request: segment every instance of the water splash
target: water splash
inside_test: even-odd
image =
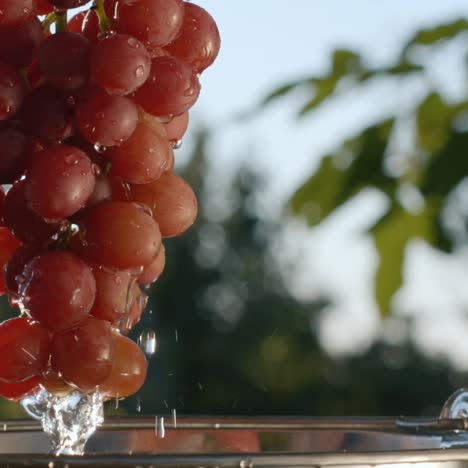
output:
[[[147,329],[142,331],[138,338],[137,343],[144,353],[148,360],[156,353],[157,349],[157,337],[155,331],[150,329]]]
[[[21,405],[30,416],[41,421],[44,431],[49,437],[52,447],[51,451],[56,455],[64,454],[69,455],[82,455],[87,441],[90,437],[103,422],[104,418],[102,395],[97,391],[86,395],[77,391],[64,396],[56,396],[44,389],[32,396],[27,397],[21,401]]]

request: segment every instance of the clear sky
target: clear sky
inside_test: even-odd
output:
[[[415,30],[468,14],[467,0],[429,0],[419,1],[397,0],[239,0],[196,0],[210,12],[218,22],[222,37],[222,51],[216,64],[202,76],[202,96],[192,114],[192,124],[202,121],[218,129],[211,147],[214,167],[220,173],[229,173],[230,168],[240,163],[239,156],[248,153],[252,163],[271,178],[268,209],[273,213],[279,211],[287,197],[314,168],[322,154],[378,116],[410,106],[410,98],[425,93],[420,83],[414,83],[408,88],[401,88],[394,82],[372,87],[367,93],[354,95],[326,106],[322,111],[299,122],[293,117],[301,96],[274,105],[253,121],[232,125],[225,124],[233,116],[254,106],[266,92],[289,80],[321,72],[326,68],[330,51],[337,47],[355,48],[361,51],[367,60],[375,65],[389,63],[395,58],[403,41],[409,38]],[[322,287],[339,301],[323,322],[321,332],[325,344],[333,353],[362,348],[382,329],[370,292],[376,261],[372,243],[360,234],[386,204],[377,194],[369,194],[313,232],[298,225],[289,233],[287,249],[306,254],[307,262],[299,266],[302,272],[293,286],[298,294],[305,295]],[[468,327],[460,312],[462,304],[468,304],[468,294],[464,285],[468,279],[468,269],[457,259],[438,256],[417,244],[411,251],[411,264],[407,272],[409,287],[401,293],[402,310],[416,317],[415,339],[429,352],[448,354],[460,366],[468,369]],[[450,57],[445,57],[444,68],[434,72],[434,79],[455,84],[444,89],[448,93],[460,92],[459,80],[450,66]],[[454,351],[453,339],[459,339],[459,344]]]

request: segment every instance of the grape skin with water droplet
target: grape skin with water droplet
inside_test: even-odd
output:
[[[132,93],[137,89],[145,82],[149,75],[151,67],[151,59],[150,55],[142,43],[133,37],[125,34],[116,34],[104,38],[95,45],[92,50],[90,62],[91,76],[94,82],[111,94],[123,96]]]

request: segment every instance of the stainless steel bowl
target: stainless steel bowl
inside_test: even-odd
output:
[[[459,447],[468,446],[465,429],[467,425],[465,418],[418,419],[388,418],[231,418],[206,417],[192,418],[180,417],[176,420],[169,416],[166,421],[161,418],[110,418],[88,442],[85,455],[80,457],[61,456],[57,457],[48,455],[49,446],[47,438],[41,431],[39,424],[33,421],[0,421],[0,467],[44,467],[49,468],[82,467],[159,467],[207,468],[224,467],[250,468],[255,467],[281,468],[288,467],[335,467],[342,466],[365,467],[378,466],[384,468],[397,464],[405,468],[418,464],[422,468],[460,468],[468,464],[468,449]]]

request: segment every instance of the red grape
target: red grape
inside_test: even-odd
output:
[[[198,73],[202,72],[213,63],[217,56],[220,48],[220,38],[219,31],[215,22],[208,12],[196,4],[185,2],[185,16],[181,32],[177,38],[165,48],[170,54],[177,57],[191,65],[194,70]]]
[[[39,46],[43,38],[43,32],[41,23],[37,17],[33,17],[17,26],[13,26],[5,28],[0,28],[0,60],[8,63],[18,68],[26,67],[30,65],[39,48]]]
[[[10,258],[21,245],[21,243],[7,228],[1,227],[0,230],[0,269],[3,270]],[[6,290],[5,280],[2,274],[0,277],[0,294],[5,294]]]
[[[80,12],[79,12],[73,16],[68,20],[67,29],[67,31],[77,33],[81,33],[84,19],[88,11],[84,10]]]
[[[197,200],[190,186],[181,178],[172,172],[165,172],[159,179],[149,184],[139,185],[132,185],[130,194],[131,200],[145,204],[151,209],[154,218],[158,223],[162,237],[170,237],[179,235],[188,229],[194,223],[197,213]]]
[[[19,317],[5,321],[0,324],[0,353],[3,357],[0,360],[0,381],[15,382],[27,379],[43,372],[46,368],[50,354],[50,339],[48,331],[39,324],[23,317]]]
[[[0,121],[12,117],[19,109],[22,103],[26,93],[26,87],[24,79],[18,71],[11,65],[4,62],[0,62]]]
[[[63,8],[66,9],[71,9],[79,7],[84,5],[90,1],[88,0],[49,0],[50,3],[57,7]]]
[[[104,6],[106,14],[109,18],[113,18],[114,16],[117,0],[104,0]]]
[[[73,391],[73,387],[72,387],[65,382],[60,375],[52,370],[47,370],[39,379],[39,384],[43,387],[49,392],[57,396],[64,396]]]
[[[40,381],[40,376],[33,376],[31,378],[17,382],[6,382],[0,381],[0,396],[13,401],[18,401],[25,397],[34,393],[40,389],[39,385]]]
[[[62,251],[51,251],[39,255],[26,265],[24,272],[25,281],[20,287],[20,293],[24,298],[24,304],[31,316],[53,332],[74,327],[85,318],[91,309],[94,302],[96,291],[96,285],[91,269],[78,257],[70,252]]]
[[[83,34],[92,44],[97,42],[99,33],[100,34],[98,18],[94,10],[85,10],[78,13],[71,18],[70,19],[67,26],[67,30],[69,31]]]
[[[133,302],[132,291],[132,285],[135,281],[133,276],[127,271],[108,270],[99,266],[93,267],[93,272],[96,282],[96,299],[90,313],[99,319],[106,320],[113,324],[119,321]]]
[[[37,87],[41,84],[42,76],[42,72],[38,61],[35,57],[29,66],[26,71],[26,77],[27,81],[32,89],[36,88]]]
[[[73,214],[85,206],[87,200],[93,192],[95,183],[95,168],[87,155],[76,147],[65,145],[54,145],[34,154],[31,159],[26,182],[26,195],[32,209],[44,218],[55,221],[63,219]]]
[[[159,250],[161,243],[161,236],[156,222],[137,204],[125,202],[104,202],[89,209],[84,223],[84,235],[86,256],[97,263],[110,267],[123,270],[136,268],[148,265],[153,261]]]
[[[36,136],[52,142],[60,142],[69,137],[72,132],[72,119],[71,110],[66,98],[62,93],[48,86],[43,86],[33,90],[27,97],[20,113],[20,118],[22,123],[29,132]]]
[[[165,266],[165,249],[163,245],[162,245],[160,250],[157,256],[153,262],[149,265],[145,267],[143,271],[138,277],[138,282],[143,285],[152,283],[156,281],[159,277],[163,271]]]
[[[11,184],[23,174],[26,168],[27,159],[32,148],[32,143],[30,138],[18,130],[12,127],[6,127],[0,130],[0,184]]]
[[[93,44],[97,42],[99,38],[100,32],[99,25],[99,21],[95,11],[91,9],[87,11],[82,23],[82,34]]]
[[[91,76],[95,83],[105,89],[108,93],[122,96],[132,93],[144,83],[149,75],[151,67],[151,58],[148,52],[140,41],[131,36],[122,34],[116,34],[105,37],[92,48],[90,66]]]
[[[145,381],[147,370],[147,363],[144,355],[140,348],[133,341],[119,334],[115,333],[115,352],[111,371],[109,376],[99,387],[99,391],[107,398],[122,398],[127,397],[137,392],[141,387]]]
[[[83,391],[90,391],[100,384],[110,375],[114,354],[114,336],[112,332],[110,323],[88,315],[77,327],[70,330],[63,331],[54,335],[52,343],[52,368],[61,375],[67,383],[74,385]]]
[[[30,18],[35,15],[35,9],[34,0],[2,0],[0,4],[0,28],[12,26],[16,26]]]
[[[50,0],[36,0],[36,4],[37,12],[38,15],[47,15],[47,14],[52,12],[53,10],[53,5],[48,1]]]
[[[83,35],[73,32],[64,31],[66,32],[59,32],[48,37],[41,45],[39,51],[39,62],[42,70],[48,82],[59,90],[68,91],[74,91],[80,89],[87,83],[89,76],[89,67],[90,43]]]
[[[135,98],[136,102],[147,112],[155,116],[171,116],[181,114],[189,109],[195,102],[199,96],[200,86],[197,76],[189,65],[174,57],[168,56],[154,58],[152,65],[150,75],[144,84],[136,91]]]
[[[137,38],[147,46],[149,50],[163,46],[171,42],[178,34],[183,23],[184,11],[184,2],[181,0],[119,0],[116,5],[116,28],[118,32],[129,34]]]
[[[94,91],[83,101],[79,103],[76,109],[76,124],[82,136],[91,143],[103,147],[119,145],[130,137],[137,126],[138,120],[138,111],[134,102],[127,98],[119,96],[111,96],[103,91]]]
[[[17,182],[11,187],[6,196],[4,211],[4,224],[22,241],[29,244],[42,245],[48,243],[53,235],[61,229],[62,223],[47,223],[29,207],[25,193],[25,188],[26,182],[22,180]]]
[[[177,143],[184,135],[188,127],[189,121],[189,112],[184,112],[184,113],[171,119],[170,121],[164,124],[166,131],[167,135],[167,139],[173,143]]]
[[[120,146],[111,148],[107,151],[106,156],[112,164],[111,169],[111,174],[115,177],[121,178],[124,181],[136,184],[144,184],[155,180],[160,177],[162,173],[168,169],[172,159],[172,153],[173,151],[164,134],[164,129],[161,128],[162,132],[156,132],[153,128],[143,121],[139,123],[137,127],[130,138]]]
[[[0,226],[2,226],[4,225],[4,221],[5,203],[5,197],[6,197],[4,188],[0,186]]]
[[[25,266],[39,254],[40,248],[36,245],[24,244],[15,250],[8,260],[3,269],[3,277],[8,293],[16,299],[19,295],[19,289],[21,285],[25,280],[24,274],[23,274]]]

